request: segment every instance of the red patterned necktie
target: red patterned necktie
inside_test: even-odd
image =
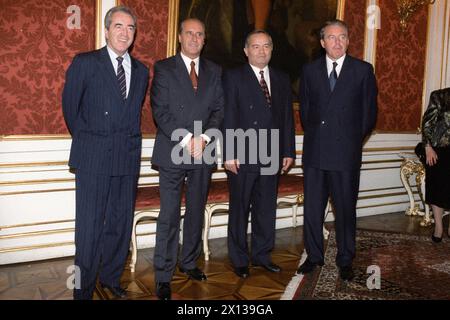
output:
[[[195,62],[193,61],[191,61],[190,67],[191,65],[190,76],[195,93],[196,91],[197,93],[198,83],[198,79],[197,75],[195,71]]]
[[[118,62],[117,74],[117,78],[120,90],[121,95],[124,100],[126,99],[126,80],[124,68],[122,64],[124,58],[119,56],[119,57],[116,58]]]
[[[270,108],[271,104],[271,98],[267,84],[264,78],[264,72],[262,69],[260,72],[261,77],[260,84],[260,85],[262,89],[266,99],[266,101]]]

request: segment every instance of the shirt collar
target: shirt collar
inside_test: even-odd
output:
[[[261,77],[260,76],[260,71],[263,70],[264,72],[264,77],[266,81],[269,77],[269,68],[267,64],[263,69],[261,69],[258,67],[254,66],[251,64],[249,64],[254,72],[258,79],[258,81]]]
[[[346,54],[343,55],[343,56],[336,60],[332,60],[327,54],[326,56],[326,60],[328,75],[333,69],[333,62],[337,62],[336,72],[337,72],[338,76],[340,72],[344,61],[346,56]]]
[[[109,54],[111,60],[115,63],[117,63],[117,59],[116,58],[120,55],[117,55],[107,44],[107,50]],[[124,58],[124,62],[127,63],[131,63],[131,59],[129,54],[127,50],[124,55],[122,57]]]
[[[194,61],[195,63],[195,68],[198,75],[199,60],[200,58],[199,56],[194,59],[192,59],[188,57],[181,52],[180,53],[181,57],[186,66],[189,72],[190,70],[191,61]]]

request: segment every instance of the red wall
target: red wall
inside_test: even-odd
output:
[[[68,134],[61,112],[61,94],[64,82],[65,71],[76,53],[95,49],[95,28],[96,0],[1,0],[0,15],[0,120],[0,135],[25,134]],[[379,109],[377,130],[394,132],[415,131],[420,123],[425,54],[427,15],[427,6],[423,7],[411,17],[405,34],[400,31],[397,9],[394,1],[379,1],[381,12],[381,26],[377,38],[376,73],[379,89]],[[120,2],[135,9],[138,19],[138,31],[132,54],[152,69],[154,62],[165,57],[167,45],[168,0],[128,0]],[[353,0],[345,2],[344,19],[350,27],[350,42],[349,53],[359,58],[363,58],[366,14],[366,0]],[[66,27],[66,21],[70,14],[66,13],[67,6],[77,4],[81,9],[81,30],[71,30]],[[144,133],[155,133],[155,127],[152,119],[147,95],[143,111],[142,125]]]
[[[381,28],[378,32],[377,39],[376,64],[376,74],[378,82],[379,94],[378,98],[379,108],[377,130],[399,132],[416,131],[420,124],[422,104],[426,50],[426,40],[428,8],[424,5],[409,19],[407,30],[400,32],[400,21],[395,1],[380,1],[381,17]]]
[[[127,0],[120,3],[128,6],[134,10],[137,16],[138,22],[137,32],[132,53],[132,55],[148,66],[150,69],[150,79],[153,74],[153,66],[155,62],[166,57],[167,53],[168,8],[168,1],[154,0]],[[142,118],[142,129],[143,133],[156,133],[156,130],[150,109],[150,103],[149,94],[147,94],[143,109]],[[150,81],[149,88],[151,83]]]
[[[55,0],[51,1],[33,0],[2,0],[0,13],[0,134],[34,134],[67,133],[66,127],[61,112],[61,96],[64,80],[65,71],[74,55],[78,52],[94,49],[95,39],[94,35],[95,26],[94,15],[95,1],[89,0]],[[69,30],[66,26],[66,21],[70,14],[66,13],[68,6],[73,4],[78,5],[81,9],[81,29]]]
[[[366,0],[353,0],[349,1],[345,1],[344,15],[344,19],[349,28],[349,32],[350,42],[348,50],[349,54],[360,59],[363,59],[364,53],[364,43],[365,31],[366,15],[365,16],[366,9]]]

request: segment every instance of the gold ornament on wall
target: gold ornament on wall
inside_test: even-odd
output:
[[[435,3],[435,0],[397,0],[397,4],[398,12],[400,16],[400,26],[403,33],[405,31],[407,26],[407,22],[409,19],[421,6]]]

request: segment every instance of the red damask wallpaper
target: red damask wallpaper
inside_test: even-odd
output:
[[[344,16],[344,20],[347,24],[349,28],[350,44],[349,43],[348,53],[353,56],[362,59],[364,55],[364,44],[366,16],[366,0],[352,0],[350,1],[345,1]]]
[[[400,21],[397,11],[397,7],[395,1],[380,1],[381,17],[381,28],[378,32],[377,39],[376,64],[376,73],[379,91],[378,101],[379,109],[376,130],[381,131],[392,131],[396,132],[415,131],[420,125],[424,71],[426,51],[427,13],[427,6],[422,7],[409,19],[407,29],[404,33],[400,29]]]
[[[67,133],[61,110],[61,96],[64,80],[65,71],[74,55],[79,52],[93,49],[95,45],[95,28],[94,13],[96,0],[1,0],[0,19],[0,93],[0,135],[23,134],[63,134]],[[70,5],[79,6],[72,8],[67,12]],[[75,10],[75,19],[71,10]]]
[[[23,134],[66,134],[67,130],[61,113],[61,96],[65,71],[76,53],[95,49],[95,26],[96,0],[0,0],[0,92],[0,135]],[[378,32],[377,45],[376,72],[379,89],[379,110],[377,131],[415,131],[420,122],[425,53],[427,14],[426,5],[414,14],[408,24],[408,28],[404,34],[400,30],[397,9],[394,1],[380,1],[381,28]],[[154,62],[166,57],[168,17],[168,0],[127,0],[120,2],[133,8],[138,16],[138,31],[132,54],[152,69]],[[349,24],[351,39],[349,53],[362,59],[364,48],[364,40],[366,1],[362,0],[345,1],[344,19]],[[144,133],[155,133],[155,127],[152,119],[147,95],[143,112],[142,125]],[[72,19],[73,13],[67,8],[72,5],[78,6],[80,20]],[[72,28],[78,24],[79,28]]]
[[[153,0],[126,0],[119,3],[128,6],[134,10],[137,16],[137,34],[131,54],[150,68],[150,79],[152,76],[153,70],[153,66],[155,62],[166,57],[167,43],[168,13],[168,5],[169,1]],[[143,133],[157,133],[151,113],[149,94],[147,94],[142,115],[142,129]]]

